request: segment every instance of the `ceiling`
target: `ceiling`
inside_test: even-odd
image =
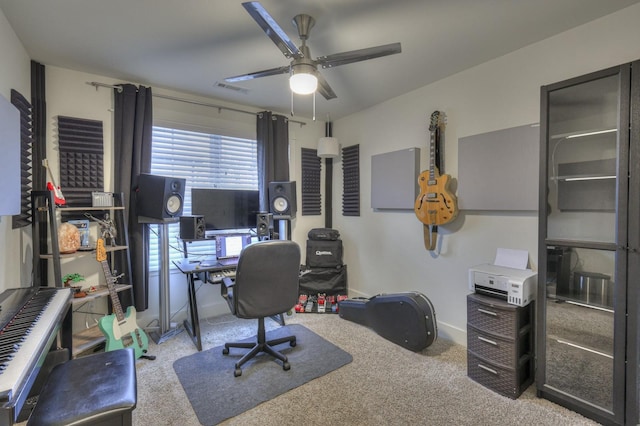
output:
[[[137,83],[215,98],[257,108],[289,114],[291,101],[287,75],[272,76],[231,84],[244,90],[240,91],[217,87],[227,77],[283,66],[289,62],[237,0],[0,0],[0,7],[32,59],[46,65],[62,67]],[[317,95],[315,117],[338,119],[551,36],[636,3],[640,0],[269,0],[262,0],[261,4],[296,44],[300,44],[291,20],[296,14],[307,13],[317,20],[308,41],[313,57],[397,42],[402,43],[402,53],[320,71],[338,96],[330,101]],[[294,108],[296,116],[313,117],[312,96],[295,95]]]

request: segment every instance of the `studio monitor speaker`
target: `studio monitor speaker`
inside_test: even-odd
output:
[[[256,228],[257,236],[260,240],[268,239],[271,237],[271,233],[273,228],[273,216],[271,213],[261,212],[257,214]]]
[[[273,214],[273,219],[291,219],[295,218],[297,206],[296,199],[296,181],[287,181],[285,182],[269,182],[269,202],[270,210]]]
[[[205,238],[205,220],[203,215],[195,215],[191,216],[180,216],[180,238],[184,240],[196,240]]]
[[[140,174],[138,177],[138,187],[136,195],[136,203],[138,216],[156,219],[166,219],[180,216],[183,210],[185,186],[186,180],[183,178],[177,178],[146,174]]]

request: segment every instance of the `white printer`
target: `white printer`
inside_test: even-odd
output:
[[[510,304],[521,306],[525,306],[531,301],[535,299],[537,280],[537,274],[529,269],[520,269],[490,264],[480,264],[469,269],[469,289],[473,292],[487,295],[505,300]]]

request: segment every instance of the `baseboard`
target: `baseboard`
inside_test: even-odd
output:
[[[455,343],[467,347],[467,334],[466,329],[461,329],[448,323],[437,320],[438,332],[438,338],[440,338],[451,341]],[[369,298],[373,296],[353,289],[349,289],[349,297],[353,298],[358,297]]]
[[[229,314],[230,312],[229,306],[225,300],[221,302],[217,301],[212,303],[202,304],[199,303],[198,308],[198,313],[201,320],[207,318]]]
[[[209,303],[202,303],[199,299],[198,304],[198,315],[201,320],[208,318],[229,314],[230,312],[228,304],[224,301],[216,301]],[[148,310],[137,314],[137,321],[145,331],[149,332],[157,330],[157,313],[150,310]],[[171,324],[182,324],[185,319],[187,319],[188,313],[186,309],[183,309],[177,312],[171,312]],[[142,326],[144,324],[152,324],[148,327]]]
[[[467,346],[467,334],[466,329],[461,329],[444,322],[438,321],[438,337],[443,339],[448,340],[465,347]]]
[[[203,297],[199,299],[198,308],[199,319],[204,319],[229,314],[230,312],[229,307],[225,300],[219,297],[213,298],[207,298]],[[466,329],[462,329],[442,321],[437,321],[438,331],[438,338],[448,340],[463,346],[467,347],[467,336]],[[172,313],[172,321],[181,324],[186,317],[187,313],[184,309],[182,312]],[[353,298],[358,297],[368,298],[373,296],[356,290],[349,289],[349,297]],[[139,315],[139,323],[143,324],[148,322],[144,315]]]

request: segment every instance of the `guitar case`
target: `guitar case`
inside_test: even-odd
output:
[[[373,329],[382,337],[407,349],[417,352],[431,345],[437,338],[437,328],[435,311],[430,301],[424,294],[417,292],[405,292],[392,294],[381,294],[368,298],[359,298],[349,299],[339,302],[339,316],[344,319],[355,322]]]

